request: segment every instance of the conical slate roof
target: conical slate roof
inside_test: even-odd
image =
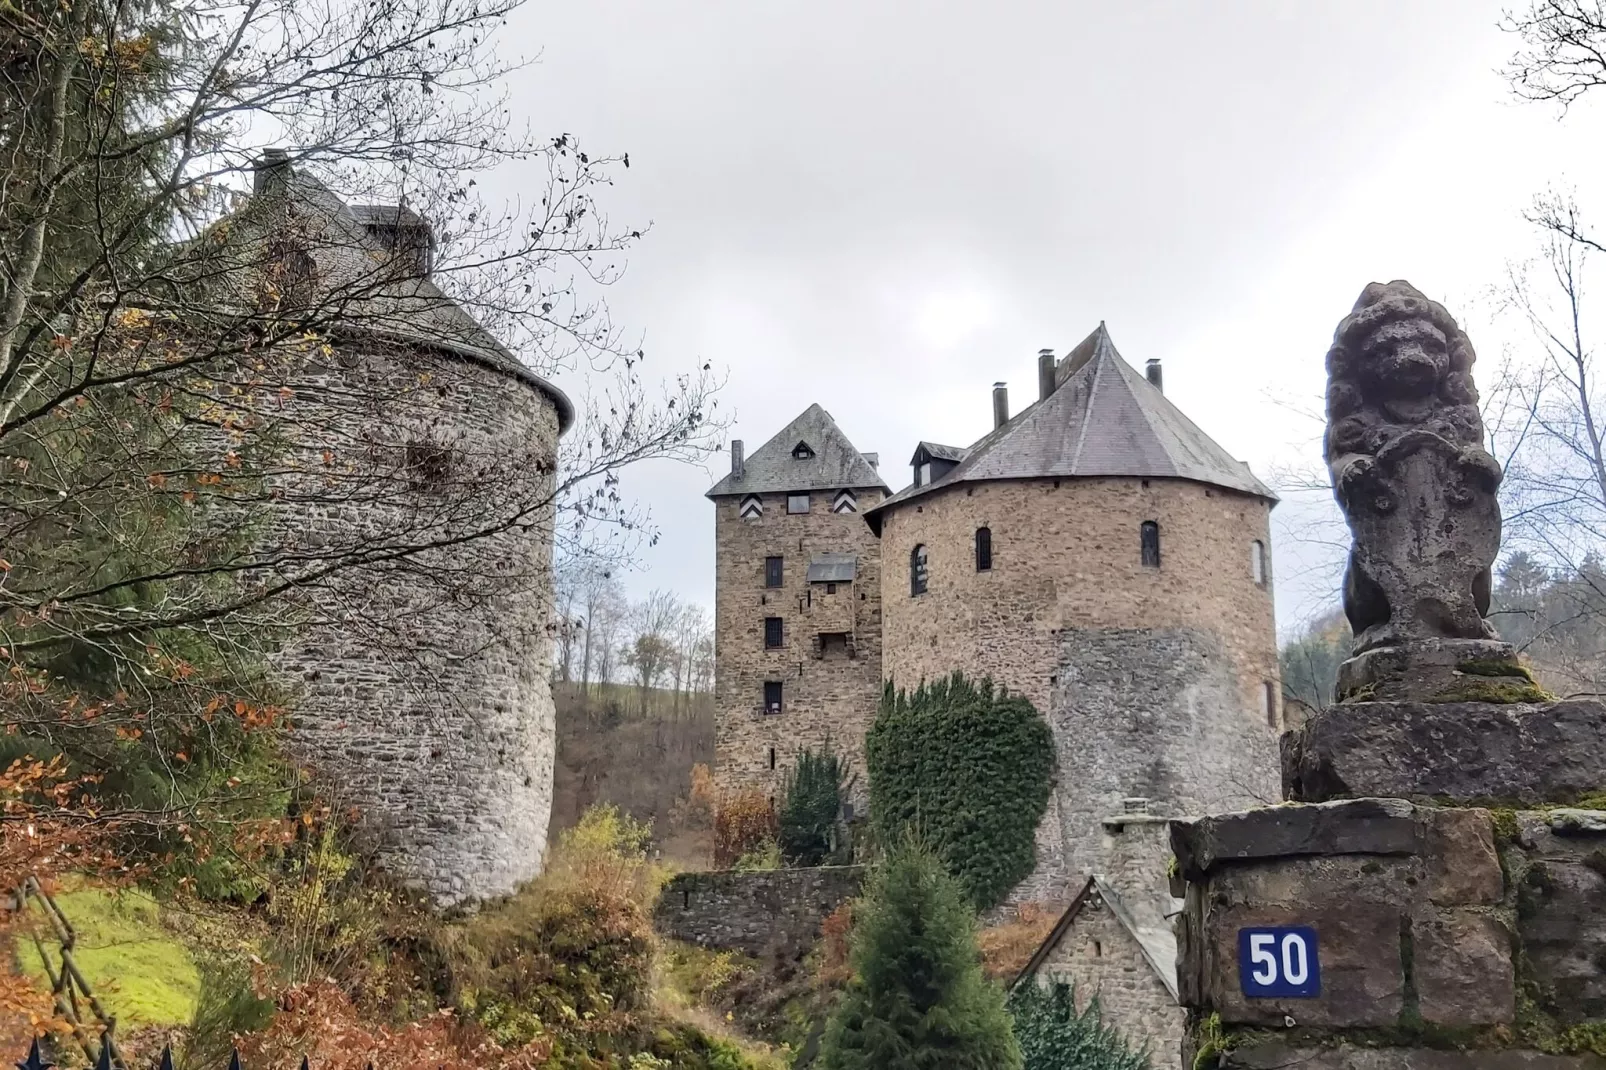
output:
[[[875,530],[888,509],[942,487],[960,483],[1008,479],[1116,476],[1188,479],[1275,500],[1275,495],[1251,473],[1247,465],[1232,458],[1118,353],[1103,324],[1061,361],[1056,377],[1059,384],[1048,398],[1038,401],[974,444],[959,465],[931,484],[905,489],[866,512],[866,518]]]
[[[707,492],[706,497],[851,488],[872,488],[889,489],[879,474],[838,427],[828,412],[816,402],[746,459],[742,479],[729,473]],[[799,457],[793,455],[800,444],[807,446],[813,456]]]

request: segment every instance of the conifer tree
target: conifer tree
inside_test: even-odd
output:
[[[819,1064],[822,1070],[1020,1070],[1022,1062],[1002,992],[983,976],[975,940],[975,917],[963,890],[928,849],[908,841],[881,864],[859,909],[852,947],[853,978],[826,1027]]]
[[[1068,985],[1057,985],[1053,990],[1035,983],[1026,983],[1009,997],[1008,1008],[1014,1022],[1014,1032],[1022,1051],[1025,1070],[1151,1070],[1151,1062],[1146,1054],[1133,1048],[1119,1032],[1104,1022],[1098,999],[1089,999],[1079,1011],[1074,993]]]
[[[844,768],[841,759],[827,748],[819,754],[807,748],[799,754],[794,770],[788,776],[785,802],[779,817],[779,844],[783,858],[792,866],[816,866],[824,864],[836,853],[839,844],[838,823],[844,787]]]

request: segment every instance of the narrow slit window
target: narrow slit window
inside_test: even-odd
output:
[[[769,588],[780,588],[783,584],[783,556],[771,556],[765,558],[765,586]]]
[[[1274,730],[1279,727],[1276,688],[1273,682],[1267,681],[1263,683],[1262,696],[1262,702],[1263,710],[1268,726]]]
[[[1152,520],[1142,522],[1140,529],[1141,558],[1143,567],[1158,568],[1161,564],[1160,529],[1158,523]]]
[[[782,683],[778,681],[766,681],[764,685],[764,711],[768,714],[778,714],[782,712]]]
[[[1253,581],[1256,585],[1265,586],[1267,579],[1265,545],[1261,540],[1254,540],[1251,544],[1251,572]]]
[[[768,749],[768,765],[771,770],[775,770],[777,766],[777,757],[775,748],[772,747]]]
[[[783,646],[783,622],[781,617],[766,617],[764,621],[764,644],[766,649],[773,649]]]
[[[928,567],[927,548],[923,545],[918,545],[911,551],[910,566],[910,582],[911,596],[917,596],[926,592],[928,577]]]
[[[975,552],[976,568],[977,572],[990,571],[992,567],[992,538],[990,528],[982,527],[975,532]]]

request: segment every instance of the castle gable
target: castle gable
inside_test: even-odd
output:
[[[890,489],[864,454],[857,450],[826,410],[816,402],[742,462],[741,471],[728,474],[706,493],[708,497],[865,488]],[[853,512],[858,506],[845,503],[832,503],[835,511]]]
[[[889,507],[947,485],[988,480],[1117,476],[1189,479],[1275,500],[1273,493],[1166,398],[1160,389],[1120,357],[1102,324],[1055,367],[1054,391],[1000,426],[972,446],[946,474],[907,488],[866,514],[874,528]]]

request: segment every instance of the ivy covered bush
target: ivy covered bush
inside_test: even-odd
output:
[[[910,832],[932,847],[980,910],[992,908],[1035,867],[1035,831],[1047,809],[1055,763],[1051,729],[1030,702],[984,679],[977,682],[956,673],[908,693],[888,685],[866,741],[871,817],[880,843],[895,843]]]
[[[819,866],[837,860],[842,840],[839,821],[845,785],[845,766],[841,759],[827,748],[819,753],[807,748],[801,752],[787,780],[785,801],[778,819],[779,848],[784,861],[791,866]]]
[[[1034,983],[1027,983],[1020,986],[1009,998],[1008,1007],[1014,1021],[1014,1032],[1024,1059],[1024,1070],[1151,1070],[1151,1062],[1145,1053],[1133,1049],[1119,1032],[1103,1022],[1097,999],[1089,1000],[1081,1011],[1076,1010],[1074,993],[1070,988],[1057,986],[1052,990]]]

